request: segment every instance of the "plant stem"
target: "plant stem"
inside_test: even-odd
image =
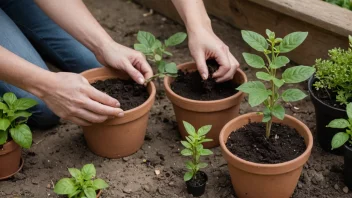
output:
[[[271,129],[272,123],[272,119],[266,123],[266,138],[268,139],[270,136]]]

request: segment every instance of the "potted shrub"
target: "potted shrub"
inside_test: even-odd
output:
[[[21,159],[21,148],[30,148],[32,144],[32,134],[30,129],[26,123],[28,119],[32,114],[26,111],[28,109],[36,105],[38,103],[34,100],[29,98],[23,98],[17,99],[16,95],[10,92],[3,94],[3,97],[0,97],[0,180],[9,178],[19,171],[20,171],[23,166],[23,159]]]
[[[346,185],[349,189],[352,189],[352,103],[348,103],[346,110],[348,117],[348,119],[339,118],[339,119],[332,120],[327,127],[332,128],[334,128],[340,131],[340,132],[336,133],[333,138],[331,143],[331,147],[332,149],[336,149],[342,147],[344,144],[344,181]],[[341,129],[345,129],[345,131],[341,133]]]
[[[307,126],[297,119],[291,116],[285,114],[285,109],[279,102],[281,99],[286,102],[294,102],[303,99],[307,95],[298,89],[292,88],[279,93],[279,89],[286,83],[298,83],[307,80],[315,71],[314,67],[302,66],[298,66],[289,68],[284,71],[280,79],[277,75],[277,70],[289,63],[289,59],[279,54],[289,52],[296,48],[304,41],[308,34],[305,32],[295,32],[288,35],[283,38],[276,38],[274,32],[267,30],[268,39],[254,32],[248,31],[242,31],[242,37],[250,46],[256,50],[264,53],[268,63],[266,64],[260,56],[246,53],[242,54],[247,64],[255,68],[259,68],[265,70],[255,73],[258,79],[268,82],[269,86],[268,89],[262,81],[252,81],[241,85],[237,89],[249,94],[249,104],[253,107],[262,104],[265,106],[262,112],[258,113],[250,113],[237,117],[225,125],[220,134],[220,143],[223,155],[227,161],[232,183],[238,197],[258,198],[287,197],[291,197],[298,182],[303,166],[309,158],[313,144],[312,134]]]
[[[54,188],[54,192],[59,195],[66,195],[70,198],[97,198],[101,196],[102,190],[108,187],[108,184],[103,180],[98,178],[94,179],[96,176],[96,170],[93,164],[88,164],[83,166],[81,170],[74,168],[67,168],[72,178],[62,178],[55,184]]]
[[[349,35],[350,48],[347,50],[336,48],[329,51],[329,59],[327,60],[318,59],[315,64],[316,72],[314,76],[309,81],[308,88],[315,108],[317,137],[322,148],[326,151],[331,151],[330,143],[334,135],[340,131],[334,128],[326,128],[330,121],[339,118],[347,118],[345,109],[347,104],[352,101],[352,78],[350,77],[352,74],[352,37]],[[339,149],[334,149],[332,152],[336,154],[342,154],[343,148]]]
[[[202,127],[197,130],[189,123],[183,120],[184,127],[188,134],[189,135],[185,137],[187,141],[181,141],[182,145],[186,148],[181,151],[182,156],[191,156],[192,160],[186,162],[186,167],[189,171],[184,174],[184,180],[186,183],[188,193],[193,195],[194,197],[198,197],[204,194],[206,185],[208,178],[206,173],[199,170],[206,167],[207,167],[208,163],[200,162],[200,157],[210,155],[214,153],[208,149],[204,149],[202,143],[209,142],[213,140],[206,138],[206,134],[211,130],[212,126],[208,125]]]

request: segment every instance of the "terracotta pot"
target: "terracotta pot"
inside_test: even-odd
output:
[[[172,103],[178,125],[179,130],[183,139],[188,135],[183,125],[182,121],[186,121],[192,124],[195,128],[199,128],[205,125],[212,125],[211,131],[207,134],[207,138],[213,139],[212,142],[203,143],[205,148],[211,148],[215,147],[219,145],[218,137],[221,130],[224,125],[230,120],[238,116],[240,104],[244,97],[244,92],[239,92],[234,95],[224,99],[209,101],[199,101],[185,98],[179,95],[172,91],[170,85],[175,79],[170,77],[165,77],[164,82],[164,86],[166,91],[166,95]],[[248,80],[245,74],[242,70],[238,69],[234,77],[233,82],[237,84],[242,84]],[[180,70],[189,72],[196,71],[196,64],[193,62],[189,62],[177,66]]]
[[[9,178],[10,177],[19,171],[21,167],[21,149],[19,145],[17,144],[12,140],[4,144],[2,149],[0,149],[0,180]]]
[[[124,112],[124,117],[111,119],[99,124],[94,124],[88,127],[83,127],[84,136],[91,151],[100,156],[110,158],[119,158],[130,155],[139,150],[143,143],[147,127],[149,112],[154,102],[156,91],[155,85],[151,82],[147,87],[150,97],[141,105],[133,109]],[[111,69],[106,67],[89,70],[82,73],[82,74],[91,84],[99,80],[104,80],[114,78],[125,79],[129,78],[127,74],[123,72]]]
[[[263,164],[250,162],[242,159],[236,156],[229,151],[225,145],[230,134],[250,122],[262,122],[262,115],[258,115],[257,113],[247,113],[249,114],[242,115],[232,120],[224,126],[220,134],[219,140],[223,155],[227,162],[233,186],[237,196],[240,198],[286,198],[291,197],[297,184],[303,168],[303,166],[307,161],[310,155],[313,144],[313,138],[311,132],[307,126],[297,119],[286,114],[284,120],[273,119],[274,123],[281,123],[296,129],[299,134],[304,138],[307,148],[303,154],[292,160],[287,162],[276,164]]]

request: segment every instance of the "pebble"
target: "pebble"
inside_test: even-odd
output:
[[[124,162],[130,161],[128,160],[131,158],[128,157],[124,157],[122,158]]]
[[[48,189],[52,188],[51,187],[50,183],[49,185],[48,183],[46,187],[48,188],[46,189]]]
[[[169,185],[170,186],[174,186],[175,183],[173,181],[169,182],[168,186]]]
[[[298,185],[297,185],[299,189],[302,189],[303,187],[302,183],[298,183]]]
[[[37,185],[39,184],[39,182],[37,178],[34,178],[31,180],[32,184]]]
[[[339,184],[335,184],[334,186],[335,190],[339,190],[341,188],[337,185]]]
[[[147,183],[146,185],[143,185],[143,189],[147,192],[150,192],[150,187]]]
[[[324,175],[323,177],[322,173],[318,172],[319,173],[315,173],[313,179],[312,178],[312,183],[316,185],[322,183],[324,180]]]
[[[347,186],[346,185],[343,189],[343,192],[347,194],[349,191],[349,190]]]

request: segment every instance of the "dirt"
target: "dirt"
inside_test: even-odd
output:
[[[312,89],[315,96],[321,100],[321,101],[330,106],[341,109],[346,109],[346,105],[342,104],[341,103],[336,101],[336,94],[333,92],[329,90],[326,90],[322,89],[316,90],[313,86],[313,89]]]
[[[182,148],[172,107],[162,89],[158,86],[158,95],[150,115],[145,143],[140,150],[133,155],[122,159],[107,159],[97,156],[90,152],[85,142],[81,128],[72,124],[63,122],[58,126],[50,130],[42,131],[34,130],[33,147],[23,151],[24,167],[14,178],[0,182],[0,198],[34,197],[38,198],[57,197],[53,191],[53,184],[63,177],[69,176],[67,167],[81,167],[87,163],[94,163],[97,169],[97,176],[107,181],[111,187],[103,191],[102,198],[192,198],[187,192],[183,177],[186,170],[184,163],[186,159],[178,153]],[[303,121],[311,130],[315,138],[311,157],[304,168],[293,198],[352,198],[351,190],[345,193],[346,189],[343,183],[343,157],[329,154],[321,149],[316,139],[314,107],[308,97],[300,102],[283,104],[286,108],[288,113]],[[117,42],[130,47],[136,42],[136,35],[139,30],[149,31],[157,35],[157,38],[163,40],[176,32],[185,31],[184,27],[158,14],[142,17],[150,11],[128,0],[85,0],[84,2],[107,31]],[[205,194],[200,198],[232,198],[236,197],[233,191],[226,162],[222,157],[220,148],[212,149],[214,155],[203,158],[210,165],[203,170],[208,174],[208,182]],[[249,48],[241,39],[240,31],[227,25],[219,20],[212,18],[212,25],[216,34],[228,45],[231,51],[238,59],[249,80],[254,80],[256,70],[248,67],[242,58],[242,52],[251,52]],[[187,41],[173,50],[172,62],[183,63],[192,60],[187,47]],[[241,105],[240,114],[261,110],[262,107],[250,108],[246,98]],[[307,83],[285,85],[283,88],[292,88],[298,86],[306,91]],[[160,170],[160,174],[155,174],[156,170]]]
[[[234,85],[233,81],[229,81],[221,83],[216,83],[215,79],[211,77],[217,70],[219,67],[215,60],[208,60],[207,63],[209,74],[209,79],[203,80],[199,72],[187,72],[179,71],[175,81],[171,83],[171,89],[177,94],[186,98],[197,100],[206,101],[223,99],[231,96],[239,92],[235,89],[239,86],[235,84]]]
[[[149,94],[145,86],[137,84],[137,83],[132,80],[109,79],[108,79],[104,81],[98,81],[92,84],[92,86],[101,91],[116,99],[120,102],[120,107],[124,110],[126,111],[134,108],[139,106],[145,102],[148,98]]]
[[[275,123],[272,124],[271,134],[269,138],[265,137],[266,126],[265,123],[250,123],[235,131],[231,133],[226,143],[227,148],[234,154],[239,157],[248,161],[257,163],[272,164],[282,163],[294,159],[303,154],[306,149],[306,146],[303,137],[299,135],[295,129],[288,126]]]
[[[186,183],[192,187],[198,187],[203,186],[206,182],[206,177],[207,177],[204,172],[200,171],[199,171],[195,174],[197,175],[190,180]]]

